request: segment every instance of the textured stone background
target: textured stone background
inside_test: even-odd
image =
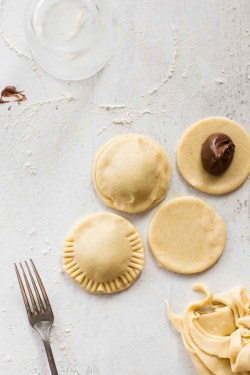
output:
[[[13,84],[26,92],[28,100],[20,105],[0,105],[0,151],[1,155],[0,184],[1,191],[0,202],[0,375],[50,374],[38,335],[32,331],[28,324],[13,268],[13,262],[32,257],[36,262],[46,285],[55,313],[55,327],[52,332],[53,346],[60,374],[101,375],[193,375],[194,371],[180,339],[169,324],[165,315],[164,299],[168,299],[175,312],[181,312],[191,298],[199,298],[190,290],[194,282],[206,282],[215,292],[244,283],[250,291],[249,274],[250,255],[249,206],[249,180],[235,192],[219,198],[197,192],[183,181],[175,167],[175,151],[181,134],[189,125],[203,117],[217,115],[226,116],[237,121],[250,131],[250,0],[162,0],[146,1],[123,0],[109,1],[114,16],[115,46],[110,64],[92,79],[74,83],[60,81],[46,74],[32,60],[23,35],[23,16],[29,1],[0,0],[0,88]],[[225,220],[228,228],[228,241],[226,250],[217,264],[205,273],[193,276],[180,276],[159,268],[146,245],[146,267],[139,280],[127,291],[114,296],[92,296],[83,291],[61,272],[61,246],[68,228],[81,216],[106,209],[94,194],[91,181],[91,169],[94,156],[101,145],[115,135],[134,132],[145,134],[158,140],[168,153],[174,167],[173,179],[167,200],[179,195],[189,194],[203,198],[216,208]],[[146,240],[149,222],[153,214],[153,210],[141,215],[130,216]]]

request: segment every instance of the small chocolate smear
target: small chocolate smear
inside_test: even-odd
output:
[[[1,95],[1,97],[10,97],[16,94],[18,94],[22,92],[23,91],[17,91],[15,86],[7,86],[2,90]]]
[[[14,98],[14,101],[16,101],[20,103],[21,101],[25,101],[26,99],[26,97],[24,93],[23,95],[23,91],[17,91],[16,87],[14,86],[7,86],[2,90],[0,99],[1,99],[1,103],[5,103],[10,101],[4,101],[2,98],[5,97]]]
[[[8,103],[10,101],[6,101],[1,98],[0,99],[0,104]]]
[[[213,133],[208,137],[202,145],[201,152],[201,158],[202,164],[205,170],[211,174],[218,176],[225,172],[231,163],[233,159],[235,150],[235,146],[233,142],[230,137],[225,134],[221,133]]]

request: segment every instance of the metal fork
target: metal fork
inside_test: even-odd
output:
[[[24,302],[29,321],[31,326],[38,332],[44,344],[44,345],[52,375],[58,375],[58,374],[51,347],[49,338],[51,329],[54,319],[53,312],[46,292],[43,284],[36,268],[33,261],[30,258],[31,265],[35,274],[36,282],[29,267],[27,262],[25,261],[30,280],[31,280],[35,294],[37,299],[35,299],[31,286],[24,269],[20,262],[20,267],[22,271],[23,277],[25,281],[26,287],[28,291],[31,304],[30,303],[26,293],[24,285],[17,266],[15,263],[15,268],[19,284]],[[40,288],[41,294],[39,291]]]

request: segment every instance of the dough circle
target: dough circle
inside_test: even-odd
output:
[[[78,222],[70,231],[65,241],[64,245],[63,258],[64,268],[71,278],[80,284],[81,287],[92,293],[112,293],[120,291],[129,287],[139,276],[144,266],[144,247],[142,239],[133,224],[124,218],[118,215],[110,213],[99,213],[90,216]]]
[[[154,206],[165,198],[171,178],[171,167],[167,155],[160,145],[150,138],[141,135],[133,134],[113,138],[102,147],[95,160],[93,170],[93,183],[98,194],[107,206],[128,213],[135,213],[142,212]]]
[[[188,129],[183,135],[179,144],[177,152],[177,163],[181,174],[188,183],[200,191],[212,194],[223,194],[231,191],[239,187],[247,178],[250,172],[250,135],[240,125],[233,121],[222,117],[206,118],[196,123]],[[210,174],[203,168],[200,155],[202,144],[211,133],[225,133],[230,137],[235,145],[235,150],[234,157],[230,166],[221,176],[214,176]]]
[[[153,254],[160,264],[165,268],[178,273],[189,274],[201,272],[213,265],[221,255],[225,246],[226,240],[226,228],[222,219],[215,210],[202,200],[194,197],[181,197],[170,200],[167,204],[160,207],[154,216],[150,225],[149,234],[149,243]]]

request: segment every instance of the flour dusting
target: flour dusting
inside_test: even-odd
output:
[[[109,128],[106,127],[102,127],[97,133],[97,135],[100,135],[101,134]]]
[[[112,111],[123,108],[125,108],[128,106],[121,104],[101,104],[93,103],[95,104],[99,106],[99,107],[104,109],[108,111]]]
[[[178,38],[174,27],[171,23],[167,22],[170,27],[173,39],[174,52],[172,60],[169,68],[166,74],[164,79],[161,81],[159,85],[149,92],[142,95],[143,96],[147,95],[151,95],[158,91],[162,86],[172,78],[175,71],[176,62],[178,54]]]
[[[6,47],[17,55],[17,56],[22,58],[28,62],[28,63],[34,71],[37,71],[38,69],[35,60],[30,56],[23,51],[19,49],[18,48],[13,42],[9,40],[5,34],[4,19],[4,8],[5,0],[0,0],[0,37],[3,41]]]
[[[113,114],[117,115],[118,117],[112,120],[112,124],[119,125],[127,126],[132,125],[132,124],[136,119],[145,115],[149,115],[156,114],[150,108],[146,108],[142,109],[138,107],[130,107],[126,105],[122,104],[102,104],[94,102],[92,102],[95,106]],[[100,130],[100,133],[98,131],[98,135],[100,134],[107,128]]]
[[[71,102],[77,99],[74,96],[68,95],[69,96],[65,95],[63,96],[58,98],[54,98],[40,101],[38,101],[29,105],[24,108],[23,107],[22,113],[26,113],[27,112],[29,113],[29,117],[31,117],[36,114],[39,110],[39,109],[45,105],[48,105],[54,103],[63,102],[61,101],[70,102]]]
[[[217,85],[223,85],[224,83],[224,81],[220,79],[216,79],[215,82]]]
[[[126,126],[130,126],[133,122],[134,121],[130,118],[117,118],[112,120],[112,124]]]
[[[27,164],[24,164],[24,169],[25,173],[33,176],[37,174],[37,170],[36,167],[35,167],[29,163],[25,163]]]

